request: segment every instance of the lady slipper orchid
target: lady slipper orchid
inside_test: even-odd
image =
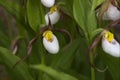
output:
[[[51,30],[48,30],[44,32],[43,35],[43,44],[46,50],[50,53],[54,54],[58,53],[59,49],[59,45],[57,37],[55,36]]]
[[[117,7],[111,4],[109,4],[108,9],[104,12],[103,19],[104,20],[113,20],[114,21],[120,19],[120,12]]]
[[[41,3],[46,7],[51,7],[55,4],[55,0],[41,0]]]
[[[120,44],[114,39],[114,35],[110,32],[109,31],[105,31],[104,35],[103,36],[102,43],[102,47],[105,52],[115,57],[120,57]]]
[[[60,18],[60,14],[57,8],[57,6],[53,6],[50,10],[50,12],[49,12],[45,15],[45,19],[47,26],[49,23],[49,21],[48,16],[49,16],[51,23],[52,24],[53,24],[57,23]]]

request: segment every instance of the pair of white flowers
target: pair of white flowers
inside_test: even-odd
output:
[[[59,43],[57,38],[53,33],[51,30],[46,30],[43,34],[43,44],[46,50],[50,53],[55,54],[59,52]],[[46,25],[47,25],[48,27],[50,22],[51,24],[52,25],[58,22],[59,18],[60,18],[60,14],[56,5],[53,4],[55,4],[55,0],[41,0],[41,2],[45,7],[50,8],[50,10],[45,16]]]
[[[120,44],[115,40],[114,36],[111,32],[107,31],[106,30],[103,36],[102,43],[102,47],[105,52],[115,57],[120,57]],[[114,21],[120,19],[120,11],[117,6],[116,6],[111,3],[109,3],[107,7],[107,9],[103,14],[103,18],[102,16],[103,20],[110,20]]]

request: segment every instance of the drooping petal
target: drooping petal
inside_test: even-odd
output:
[[[55,0],[41,0],[41,3],[46,7],[51,7],[55,4]]]
[[[110,42],[105,38],[103,38],[102,41],[102,47],[103,49],[106,53],[111,55],[115,57],[120,57],[120,45],[114,38],[112,42]]]
[[[59,43],[57,38],[53,33],[53,40],[52,41],[48,41],[44,36],[43,39],[43,44],[45,48],[49,53],[54,54],[58,53],[59,51]]]
[[[60,15],[59,11],[56,11],[52,13],[50,12],[49,12],[45,15],[45,19],[47,26],[49,23],[48,15],[50,18],[51,24],[54,24],[58,22],[60,18]]]

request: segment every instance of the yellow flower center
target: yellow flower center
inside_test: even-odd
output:
[[[114,34],[110,33],[112,32],[107,31],[104,36],[105,36],[106,39],[110,42],[112,42],[114,38]]]
[[[52,42],[53,40],[53,32],[49,30],[48,30],[43,33],[43,37],[45,37],[47,41]]]
[[[56,5],[50,8],[50,13],[53,13],[57,11],[57,6]]]

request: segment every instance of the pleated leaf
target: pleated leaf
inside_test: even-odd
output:
[[[83,30],[86,35],[87,33],[87,36],[92,35],[92,33],[97,27],[97,22],[94,10],[92,10],[92,4],[91,6],[90,1],[80,0],[74,0],[73,5],[73,14],[76,21],[82,29]]]
[[[32,68],[42,71],[46,73],[52,77],[56,80],[78,80],[78,79],[68,74],[61,72],[57,71],[54,69],[50,67],[43,65],[34,65],[30,67],[32,67]]]
[[[21,64],[17,65],[13,70],[13,65],[19,60],[21,60],[16,56],[11,53],[13,52],[11,52],[5,48],[1,47],[0,48],[0,62],[6,66],[7,70],[8,72],[9,70],[10,75],[13,76],[14,80],[22,80],[20,79],[27,80],[33,80],[33,79],[30,74],[28,70],[28,69],[27,65],[23,64]]]
[[[106,0],[93,0],[92,5],[92,10],[96,10],[94,9],[105,1]]]
[[[27,0],[27,16],[29,24],[34,31],[37,31],[38,30],[41,23],[42,23],[42,19],[44,15],[42,15],[41,16],[41,12],[43,14],[42,5],[40,4],[40,0]]]
[[[104,52],[102,48],[99,48],[98,53],[98,55],[100,55],[102,60],[100,60],[104,62],[103,63],[108,67],[108,71],[109,71],[111,76],[110,77],[114,78],[111,80],[120,80],[120,58],[117,58],[110,55]],[[105,76],[108,77],[109,79],[109,76]]]
[[[23,11],[22,6],[21,6],[16,2],[15,2],[8,0],[0,0],[0,5],[4,7],[5,9],[6,10],[13,16],[18,20],[21,22],[25,21],[24,20],[24,15]]]

